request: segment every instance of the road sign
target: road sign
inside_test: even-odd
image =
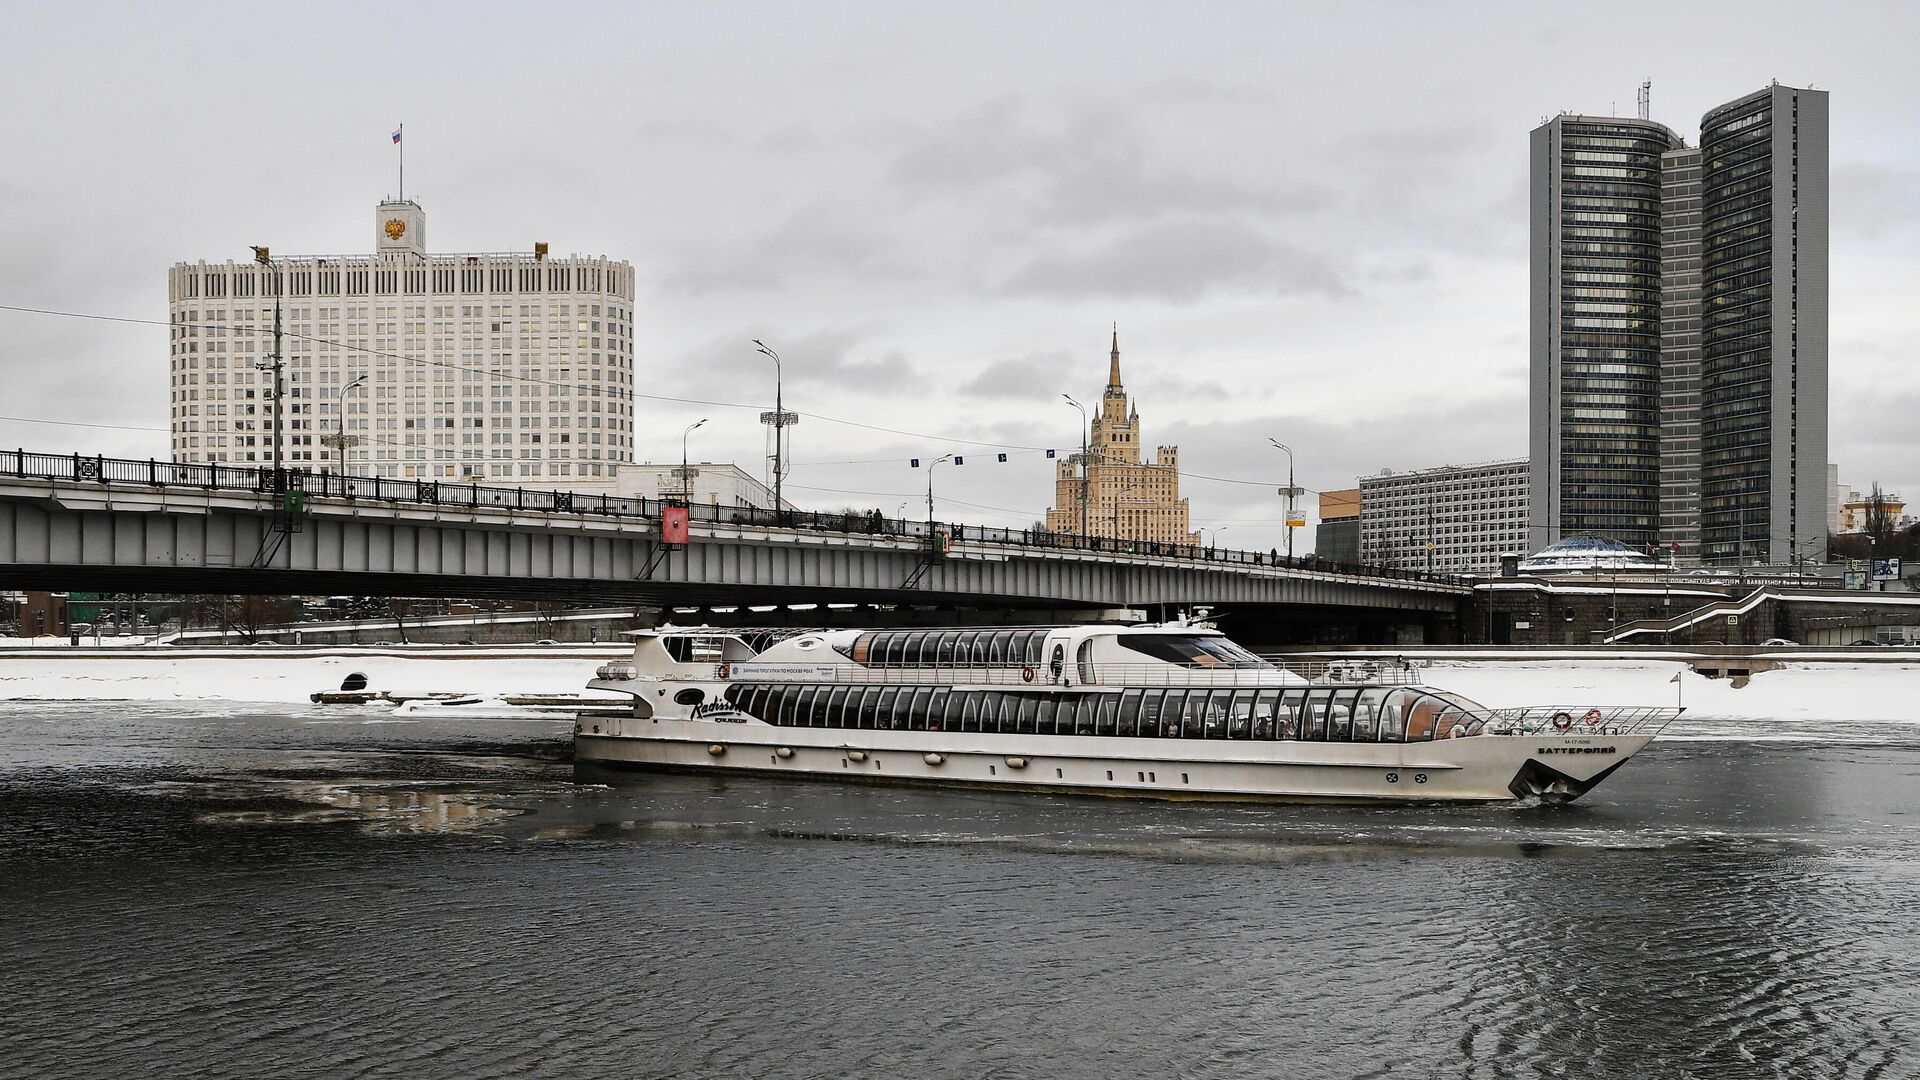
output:
[[[1730,614],[1726,616],[1726,624],[1729,626],[1737,626],[1739,623],[1739,616],[1736,614]]]
[[[1304,518],[1290,518],[1286,520],[1286,525],[1291,528],[1300,528],[1305,526],[1306,522]]]
[[[1873,559],[1872,580],[1877,581],[1888,581],[1899,580],[1901,576],[1901,560],[1897,558]]]

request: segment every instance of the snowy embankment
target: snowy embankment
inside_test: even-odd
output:
[[[1529,661],[1437,661],[1422,671],[1423,681],[1497,708],[1533,704],[1621,706],[1685,704],[1687,720],[1888,722],[1920,724],[1920,664],[1794,664],[1754,674],[1744,687],[1727,678],[1711,679],[1695,673],[1684,664],[1664,661],[1594,660]],[[1670,682],[1678,671],[1682,684]]]
[[[349,673],[365,674],[368,689],[406,695],[448,692],[492,696],[503,694],[582,694],[599,664],[626,653],[616,649],[599,656],[570,654],[538,656],[404,655],[393,652],[349,653],[261,649],[241,655],[181,655],[153,650],[121,651],[108,655],[44,652],[0,656],[0,700],[199,700],[306,704],[313,692],[339,690]]]
[[[397,649],[147,649],[94,653],[53,649],[0,653],[0,700],[195,700],[306,704],[315,691],[337,690],[351,672],[366,675],[368,689],[402,695],[455,693],[485,696],[582,693],[600,663],[626,655],[624,648],[509,649],[494,655],[455,647]],[[1436,661],[1421,670],[1422,681],[1495,707],[1527,705],[1670,705],[1682,701],[1689,721],[1883,722],[1920,724],[1920,664],[1798,664],[1756,674],[1746,685],[1700,676],[1676,661],[1593,660]],[[1679,688],[1670,682],[1677,671],[1683,674]]]

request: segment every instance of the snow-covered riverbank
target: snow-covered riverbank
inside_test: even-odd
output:
[[[307,703],[312,692],[338,689],[350,672],[365,674],[370,689],[402,694],[446,692],[481,695],[581,693],[599,663],[623,655],[619,648],[508,649],[493,655],[470,649],[127,650],[110,653],[41,652],[0,656],[0,700],[200,700]],[[1672,661],[1551,660],[1547,661],[1438,661],[1421,671],[1424,682],[1497,707],[1528,704],[1666,705],[1682,699],[1690,720],[1920,723],[1920,666],[1885,664],[1804,664],[1758,673],[1743,687],[1725,679],[1707,679]],[[1678,688],[1671,681],[1677,671],[1683,675]]]
[[[477,656],[466,650],[462,655],[404,655],[392,652],[331,653],[291,649],[250,652],[244,655],[188,655],[123,652],[107,655],[13,655],[0,657],[0,700],[208,700],[306,704],[313,692],[338,690],[349,673],[365,674],[368,689],[409,695],[442,692],[483,695],[582,693],[599,663],[624,654],[621,650],[602,650],[603,656],[565,654]]]

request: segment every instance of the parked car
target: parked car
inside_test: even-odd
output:
[[[558,645],[561,643],[556,640],[552,639],[540,639],[533,644],[545,646]]]
[[[1761,643],[1762,646],[1796,646],[1798,643],[1788,639],[1780,638],[1772,638],[1766,640]]]
[[[1879,645],[1880,643],[1871,639],[1862,639],[1851,642],[1851,646],[1856,646],[1874,647]]]

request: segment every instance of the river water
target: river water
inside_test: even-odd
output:
[[[1558,809],[1235,807],[645,774],[575,775],[562,725],[524,722],[393,722],[371,710],[199,704],[3,702],[0,718],[0,1076],[67,1077],[1435,1077],[1920,1077],[1920,730],[1888,725],[1682,724],[1577,805]]]

